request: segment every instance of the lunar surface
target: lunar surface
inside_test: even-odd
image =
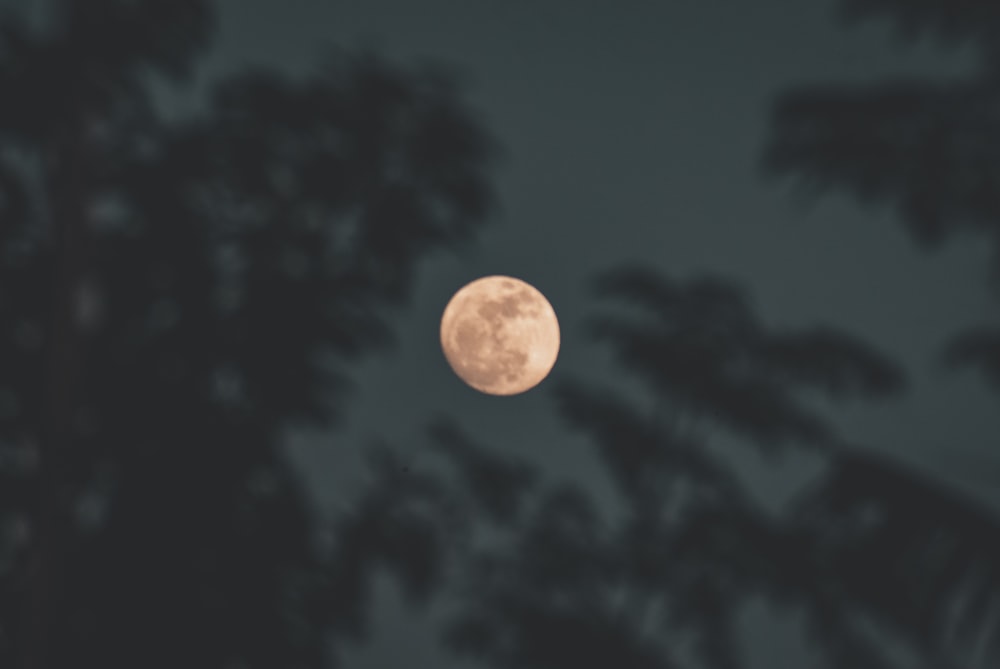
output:
[[[488,276],[476,280],[461,288],[450,300],[443,313],[440,331],[441,343],[446,359],[456,374],[470,386],[484,393],[495,395],[514,395],[533,388],[548,375],[557,358],[560,344],[560,331],[555,312],[545,297],[534,287],[516,278],[504,276]]]

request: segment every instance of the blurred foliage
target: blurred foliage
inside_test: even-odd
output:
[[[328,666],[330,634],[351,629],[356,584],[335,579],[368,562],[368,552],[416,551],[412,537],[373,536],[362,526],[352,553],[329,555],[318,538],[322,527],[281,449],[281,435],[290,425],[331,425],[349,387],[349,362],[392,343],[387,310],[406,302],[419,263],[429,252],[468,241],[493,209],[487,174],[495,150],[446,71],[402,70],[370,54],[333,54],[311,74],[294,78],[269,70],[252,70],[215,83],[204,111],[172,122],[161,116],[148,93],[154,79],[186,84],[215,31],[212,5],[201,0],[90,1],[60,3],[44,30],[32,31],[13,14],[0,21],[0,371],[0,666],[213,667]]]
[[[814,667],[885,669],[991,666],[1000,656],[1000,523],[995,515],[918,471],[842,442],[817,410],[808,414],[823,430],[801,433],[803,409],[796,398],[803,388],[815,388],[840,399],[868,400],[895,395],[903,386],[903,373],[885,356],[849,334],[825,326],[793,332],[767,329],[754,317],[749,299],[719,276],[678,282],[646,268],[616,268],[597,277],[594,290],[604,307],[591,320],[593,338],[617,352],[624,372],[644,382],[641,398],[565,376],[553,387],[558,409],[568,425],[587,434],[616,489],[617,504],[597,503],[589,489],[478,444],[453,422],[440,418],[429,426],[430,452],[444,457],[449,466],[405,467],[386,454],[379,465],[382,494],[395,498],[397,520],[421,508],[407,528],[421,539],[411,567],[449,604],[443,620],[445,641],[454,652],[498,668],[629,667],[738,669],[749,666],[744,634],[748,606],[758,602],[795,614],[816,657]],[[748,489],[718,442],[723,435],[773,458],[787,452],[782,440],[815,450],[824,463],[821,474],[778,510],[769,509]],[[771,409],[759,420],[731,420],[731,386],[767,389]],[[418,568],[434,553],[444,572]],[[764,353],[795,350],[794,359]]]
[[[857,485],[870,460],[847,449],[819,413],[809,410],[810,423],[825,427],[813,433],[798,430],[807,411],[794,399],[796,388],[814,388],[842,400],[887,397],[902,389],[903,373],[883,355],[846,333],[824,327],[792,332],[767,329],[754,316],[749,300],[732,284],[716,276],[678,282],[645,268],[616,268],[597,277],[594,290],[604,308],[591,319],[593,337],[619,353],[623,371],[645,382],[645,402],[565,376],[553,388],[563,419],[589,436],[617,491],[618,507],[598,506],[588,490],[475,444],[457,425],[441,418],[430,426],[428,438],[452,469],[381,466],[383,489],[402,509],[435,508],[409,527],[427,540],[438,537],[437,552],[451,577],[438,581],[451,612],[444,619],[444,638],[452,650],[499,668],[605,667],[609,664],[656,668],[698,666],[731,669],[748,666],[742,635],[744,608],[759,599],[802,615],[825,667],[895,667],[881,643],[857,623],[863,617],[872,619],[880,634],[909,641],[917,654],[934,644],[916,626],[922,613],[939,611],[937,602],[891,597],[892,593],[916,594],[910,572],[901,571],[897,580],[885,578],[877,561],[867,570],[860,561],[894,545],[876,542],[851,525],[855,508],[881,502]],[[784,440],[819,449],[830,465],[820,483],[778,514],[765,509],[714,445],[720,424],[740,442],[776,457]],[[731,420],[733,387],[767,394],[772,410],[755,420]],[[892,523],[903,522],[898,549],[918,568],[929,555],[916,551],[913,517],[907,509],[886,508]],[[937,522],[954,531],[966,508],[942,490],[951,507],[935,508]],[[897,501],[900,489],[887,486],[884,500]],[[427,518],[440,519],[432,529],[424,525]]]
[[[641,377],[654,391],[665,396],[672,405],[697,418],[702,416],[752,437],[761,447],[774,448],[791,439],[813,444],[833,439],[832,427],[797,399],[803,391],[816,390],[838,399],[855,395],[881,397],[903,389],[903,371],[855,338],[825,327],[802,332],[768,332],[755,318],[750,304],[736,283],[710,275],[687,282],[670,282],[648,268],[630,267],[609,272],[598,278],[597,295],[642,307],[642,313],[627,318],[613,315],[596,318],[590,326],[596,338],[609,344],[624,368]]]
[[[216,83],[203,112],[172,122],[159,115],[147,88],[153,77],[186,83],[213,34],[211,5],[195,0],[64,2],[45,32],[33,32],[12,16],[0,21],[0,356],[0,665],[22,667],[336,667],[339,643],[368,639],[376,574],[388,569],[413,607],[444,600],[443,639],[452,651],[498,668],[745,668],[741,615],[758,599],[800,615],[820,665],[832,669],[991,667],[1000,657],[1000,525],[995,515],[925,476],[843,442],[821,402],[889,399],[905,387],[904,373],[882,353],[833,326],[781,331],[761,322],[746,291],[722,276],[678,280],[646,267],[619,267],[596,276],[590,333],[641,386],[640,398],[567,376],[552,384],[558,411],[569,427],[587,434],[616,489],[618,507],[605,508],[586,490],[477,443],[448,418],[430,423],[426,465],[404,465],[388,446],[369,448],[369,484],[331,525],[317,517],[279,444],[289,426],[333,424],[349,390],[350,362],[392,343],[386,310],[404,303],[421,257],[471,238],[494,204],[486,173],[495,151],[445,72],[400,70],[371,55],[332,55],[313,73],[299,78],[254,69]],[[959,40],[981,40],[985,66],[969,81],[951,87],[912,80],[873,87],[801,87],[778,100],[767,164],[770,171],[896,205],[911,232],[932,245],[966,229],[1000,242],[993,196],[991,39],[996,13],[971,2],[843,2],[851,17],[884,16]],[[777,512],[766,509],[715,447],[724,440],[776,459],[794,448],[809,449],[826,463],[820,478]],[[996,331],[988,327],[956,337],[945,357],[996,378]]]
[[[895,26],[906,41],[932,35],[948,45],[970,46],[980,62],[968,74],[946,81],[910,77],[858,84],[820,83],[794,87],[780,95],[775,105],[764,163],[767,173],[790,178],[817,194],[840,188],[866,204],[889,203],[913,238],[930,250],[955,237],[973,235],[984,238],[994,249],[992,281],[1000,278],[1000,82],[1000,7],[990,3],[937,0],[844,0],[838,4],[847,23],[880,20]],[[931,666],[992,666],[1000,657],[1000,522],[995,515],[899,464],[856,453],[834,459],[828,477],[803,508],[823,510],[813,520],[828,529],[822,543],[828,560],[836,564],[841,589],[864,605],[868,613],[896,625]],[[942,360],[951,367],[976,367],[995,387],[1000,377],[1000,338],[996,325],[984,324],[955,336],[944,346]]]
[[[790,178],[807,192],[818,195],[839,188],[866,204],[891,204],[912,237],[925,248],[935,248],[955,237],[972,234],[984,238],[993,246],[993,283],[1000,281],[1000,50],[1000,7],[975,0],[843,0],[838,6],[850,22],[880,20],[891,22],[909,39],[932,34],[947,42],[973,46],[980,63],[967,75],[944,82],[910,77],[861,84],[823,83],[795,86],[779,95],[774,107],[770,135],[763,162],[767,174]],[[1000,340],[996,326],[985,326],[957,335],[945,348],[943,360],[953,365],[979,367],[987,378],[995,380]]]

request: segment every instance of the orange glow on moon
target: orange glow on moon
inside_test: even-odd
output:
[[[548,375],[555,363],[560,347],[560,331],[555,312],[546,298],[530,284],[512,277],[496,275],[478,279],[461,288],[450,300],[443,313],[440,329],[440,338],[445,357],[456,374],[472,388],[491,395],[512,395],[524,392],[534,387]]]

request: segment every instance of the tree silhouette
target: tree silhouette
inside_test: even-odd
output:
[[[223,667],[328,666],[330,632],[348,630],[349,612],[360,605],[336,578],[343,564],[322,548],[320,526],[281,448],[282,431],[297,424],[330,424],[349,384],[348,362],[391,342],[386,310],[405,302],[419,260],[431,251],[469,239],[491,210],[492,196],[485,176],[494,150],[444,71],[401,71],[372,55],[333,54],[313,74],[297,79],[257,69],[218,82],[204,111],[175,122],[161,117],[148,89],[154,79],[184,83],[213,34],[213,6],[202,0],[60,2],[44,30],[32,31],[12,14],[0,22],[0,290],[4,343],[0,350],[0,646],[0,665],[26,668],[72,666]]]
[[[1000,87],[1000,66],[995,35],[1000,33],[1000,10],[980,2],[846,0],[840,4],[846,16],[854,21],[888,16],[909,39],[929,33],[949,42],[968,42],[975,46],[981,58],[978,70],[963,78],[941,83],[912,78],[853,85],[814,84],[791,88],[779,97],[772,116],[771,136],[764,160],[765,170],[772,175],[790,177],[817,194],[839,187],[867,204],[890,202],[915,241],[932,250],[959,234],[968,233],[984,236],[994,248],[994,277],[1000,279],[1000,153],[1000,115],[996,110]],[[996,367],[998,330],[986,327],[958,336],[947,348],[945,360],[957,365],[979,365],[991,379]]]
[[[438,538],[436,552],[454,576],[441,587],[459,602],[445,626],[445,640],[453,650],[499,668],[603,667],[611,663],[654,668],[701,666],[730,669],[747,666],[740,639],[742,610],[756,598],[801,615],[819,666],[876,668],[989,666],[1000,654],[991,611],[1000,603],[996,567],[1000,562],[1000,530],[995,515],[908,468],[843,442],[824,415],[802,402],[803,391],[814,389],[841,400],[890,397],[904,388],[900,368],[857,339],[828,326],[790,332],[770,329],[755,318],[745,292],[719,276],[676,282],[646,268],[619,268],[598,276],[594,290],[614,308],[591,319],[591,335],[611,347],[625,369],[645,384],[640,398],[564,376],[554,388],[559,409],[567,424],[589,435],[618,493],[618,509],[599,508],[588,491],[485,451],[451,422],[434,422],[429,437],[452,462],[457,477],[438,476],[433,496],[395,498],[401,509],[430,504],[439,510],[421,517],[450,519],[422,536]],[[821,476],[778,512],[766,509],[712,444],[725,434],[774,458],[794,448],[812,449],[826,462]],[[396,481],[385,490],[405,489]]]
[[[740,607],[756,596],[795,607],[814,622],[832,607],[820,597],[830,580],[813,558],[811,527],[791,524],[787,518],[767,512],[742,483],[730,464],[708,448],[726,434],[775,459],[790,448],[816,449],[828,456],[845,448],[831,423],[801,399],[811,391],[842,400],[888,397],[902,390],[905,377],[895,364],[854,337],[826,326],[791,332],[768,329],[755,318],[748,297],[732,282],[713,276],[674,282],[646,268],[621,268],[598,277],[595,290],[607,299],[639,307],[627,314],[606,312],[593,319],[593,336],[608,343],[625,368],[643,380],[651,401],[648,409],[606,391],[588,391],[579,384],[565,384],[559,391],[565,417],[592,434],[629,507],[628,531],[635,554],[653,554],[641,562],[642,583],[656,583],[635,590],[663,601],[665,628],[688,636],[706,666],[725,668],[745,666],[738,635]],[[820,640],[833,666],[848,657],[852,666],[875,666],[876,650],[863,648],[863,639],[853,629],[834,627],[828,615]],[[844,599],[837,605],[845,609],[854,603]]]
[[[1000,117],[996,103],[1000,98],[1000,60],[996,37],[1000,32],[1000,9],[987,3],[942,1],[846,0],[839,5],[850,21],[885,19],[895,24],[905,39],[931,34],[946,43],[973,45],[980,58],[978,70],[945,84],[912,78],[859,85],[807,85],[786,91],[775,105],[771,136],[764,163],[768,173],[792,178],[818,194],[839,187],[867,204],[891,203],[914,240],[930,250],[965,232],[985,237],[995,248],[993,281],[1000,277],[1000,201],[998,197]],[[1000,520],[993,514],[896,464],[857,454],[836,460],[827,481],[815,491],[808,507],[821,508],[824,524],[847,525],[826,543],[843,571],[844,587],[862,598],[872,610],[908,629],[911,639],[936,666],[975,666],[957,650],[946,656],[945,645],[970,647],[977,642],[983,667],[1000,659]],[[942,358],[950,367],[977,367],[994,386],[1000,378],[1000,329],[984,325],[954,336],[944,347]]]
[[[808,388],[842,399],[891,397],[903,387],[903,374],[893,363],[855,338],[829,327],[776,332],[755,319],[748,297],[733,283],[717,276],[676,282],[646,268],[619,268],[598,276],[596,294],[620,309],[600,312],[590,323],[593,337],[611,347],[627,371],[645,382],[644,401],[564,376],[553,389],[563,418],[590,437],[618,493],[616,508],[600,508],[587,490],[479,445],[447,418],[431,422],[428,439],[447,465],[404,468],[387,453],[375,459],[376,482],[344,527],[367,529],[375,544],[400,559],[388,534],[422,538],[408,568],[420,594],[434,593],[449,602],[443,638],[451,650],[498,668],[538,668],[628,666],[656,668],[699,666],[727,669],[747,666],[739,641],[742,606],[758,596],[797,609],[807,617],[831,667],[889,667],[884,651],[852,623],[867,608],[860,593],[843,590],[839,572],[827,565],[819,504],[775,513],[765,510],[725,459],[710,448],[722,429],[774,458],[791,448],[811,448],[832,459],[850,455],[827,420],[796,397]],[[346,531],[340,545],[348,545],[354,529]]]

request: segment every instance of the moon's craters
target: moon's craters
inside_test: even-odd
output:
[[[456,293],[446,308],[441,325],[441,343],[449,363],[455,372],[472,387],[489,394],[508,395],[522,392],[538,384],[549,372],[557,357],[559,345],[559,330],[554,311],[542,294],[526,283],[515,278],[493,276],[480,279],[469,284]]]

